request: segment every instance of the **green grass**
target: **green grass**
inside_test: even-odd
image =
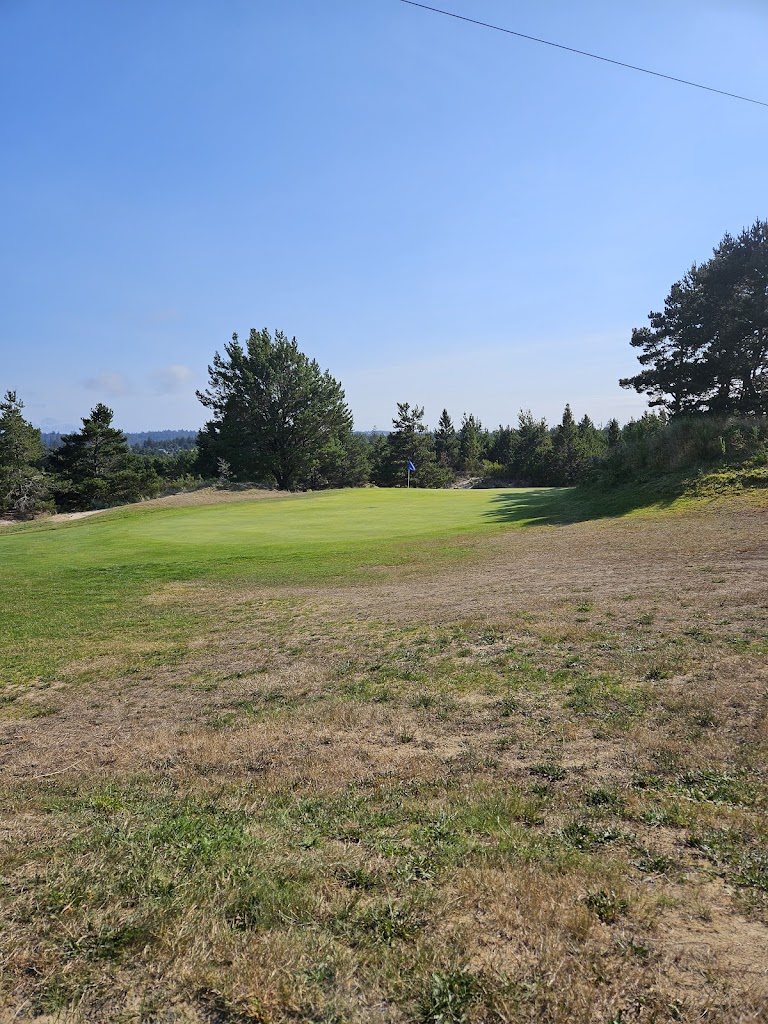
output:
[[[713,605],[667,595],[664,554],[701,524],[715,543],[704,563],[688,554],[692,587],[707,593],[729,552],[718,545],[736,518],[657,514],[618,529],[530,530],[531,525],[595,517],[598,492],[540,491],[380,492],[375,489],[182,508],[128,507],[71,523],[41,523],[0,533],[3,677],[64,679],[68,686],[25,694],[23,685],[0,691],[7,780],[0,787],[7,842],[0,843],[0,959],[4,986],[31,1017],[42,1012],[63,1020],[170,1020],[176,1005],[190,1009],[190,1019],[286,1024],[286,1021],[378,1021],[382,1006],[392,1018],[429,1024],[633,1019],[641,1005],[650,1021],[743,1019],[730,1012],[746,999],[723,960],[703,985],[698,960],[684,970],[690,1001],[677,1013],[681,949],[691,936],[682,914],[714,914],[719,931],[737,948],[746,915],[764,923],[767,907],[763,687],[760,679],[766,621],[745,601],[742,575]],[[656,559],[632,574],[638,538],[672,532]],[[390,614],[391,594],[377,585],[404,582],[408,604]],[[712,879],[728,885],[729,903],[708,907]],[[577,585],[551,587],[549,572],[563,558],[563,580]],[[584,542],[595,558],[582,578]],[[617,545],[631,545],[624,563],[614,560]],[[492,587],[516,588],[507,603]],[[659,592],[645,593],[644,580],[658,579]],[[711,665],[727,669],[709,686]]]
[[[205,616],[201,609],[180,608],[178,604],[146,606],[144,599],[171,583],[234,582],[273,586],[370,577],[371,568],[394,574],[472,556],[472,538],[501,529],[511,520],[510,503],[519,502],[517,523],[528,522],[532,491],[521,490],[506,498],[504,517],[495,510],[503,492],[364,489],[304,495],[231,504],[166,508],[131,506],[79,521],[12,528],[0,534],[0,560],[4,569],[0,586],[0,616],[4,625],[0,648],[0,679],[21,682],[30,678],[53,679],[66,663],[84,657],[118,657],[115,638],[133,666],[158,656],[168,663]],[[561,492],[547,490],[539,501],[561,502]]]
[[[0,533],[0,614],[4,627],[0,643],[0,681],[54,680],[68,663],[87,658],[111,659],[115,672],[182,658],[188,638],[207,620],[202,606],[173,602],[147,605],[144,600],[173,584],[242,584],[260,586],[285,586],[371,579],[371,571],[395,577],[471,558],[486,536],[507,528],[571,522],[607,515],[624,515],[652,505],[659,495],[623,491],[617,495],[569,489],[442,490],[380,490],[372,488],[280,497],[234,503],[179,507],[129,506],[78,521],[42,522],[9,528]]]

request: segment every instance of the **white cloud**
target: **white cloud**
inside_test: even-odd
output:
[[[171,394],[180,392],[191,386],[191,382],[194,376],[194,372],[190,367],[180,364],[173,364],[155,371],[149,376],[157,394]]]
[[[128,393],[129,389],[128,383],[123,374],[118,371],[108,370],[103,370],[94,377],[86,379],[83,383],[84,387],[88,390],[98,392],[109,397],[116,397],[124,395]]]

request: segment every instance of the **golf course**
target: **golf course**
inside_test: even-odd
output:
[[[79,516],[54,516],[0,529],[0,1018],[19,1021],[350,1022],[617,1024],[698,1020],[736,1024],[764,1020],[768,1001],[768,858],[766,747],[768,743],[768,507],[763,490],[662,501],[565,489],[406,490],[369,487],[316,493],[206,490]]]

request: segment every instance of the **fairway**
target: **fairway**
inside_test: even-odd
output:
[[[170,498],[70,521],[43,521],[0,531],[0,658],[0,1017],[23,1021],[289,1024],[298,1020],[358,1024],[598,1024],[631,1020],[643,1024],[705,1019],[711,1024],[757,1024],[768,1001],[768,777],[766,502],[761,492],[714,500],[643,505],[642,495],[611,498],[566,490],[386,491],[367,489],[286,496],[230,493]]]

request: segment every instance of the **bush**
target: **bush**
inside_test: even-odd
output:
[[[741,463],[750,459],[763,460],[768,458],[768,417],[727,417],[707,416],[681,417],[668,421],[664,415],[646,414],[639,420],[630,422],[622,429],[620,441],[611,448],[603,458],[596,460],[592,472],[593,479],[600,483],[615,484],[630,482],[644,482],[662,475],[715,467],[729,463]]]

